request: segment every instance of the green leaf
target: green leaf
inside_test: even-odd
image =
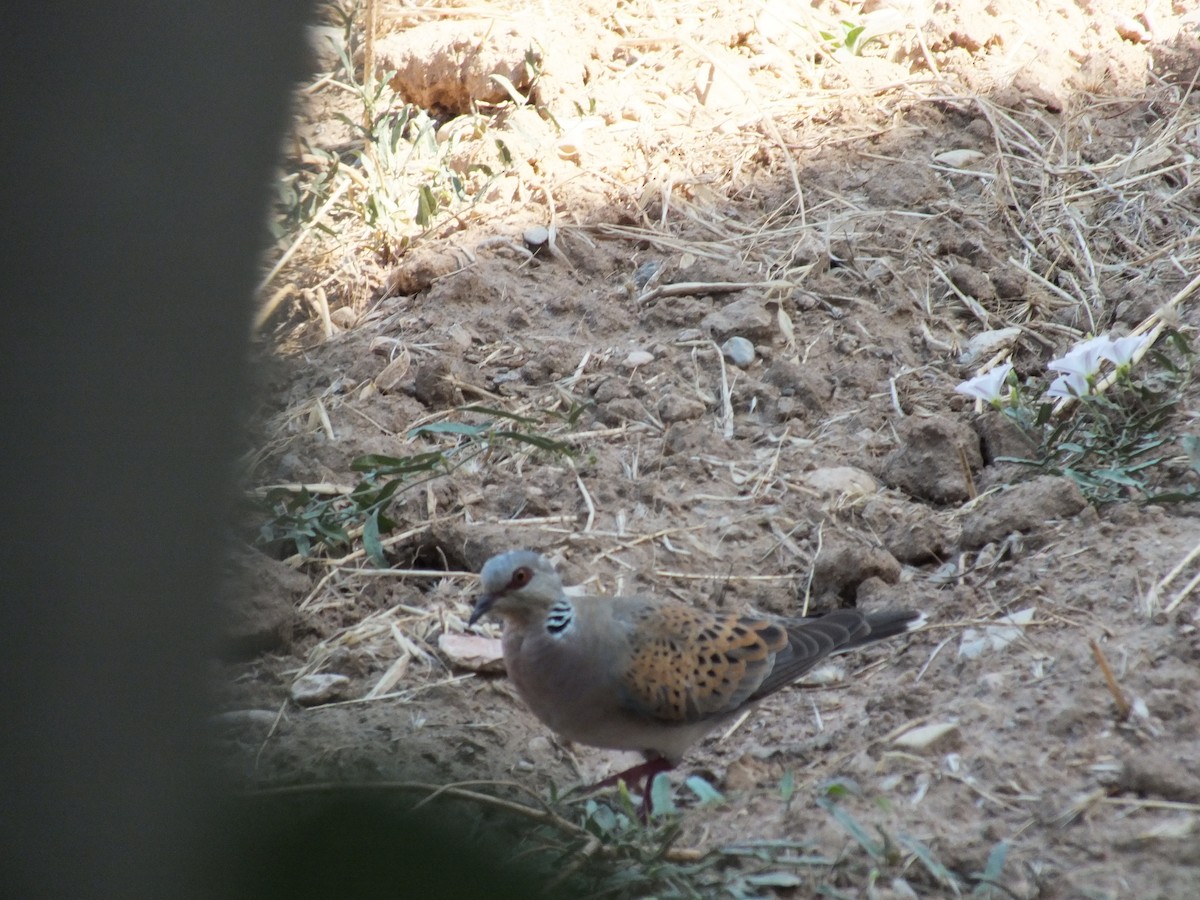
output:
[[[900,835],[898,840],[901,845],[913,853],[933,876],[951,889],[956,896],[960,895],[957,877],[942,863],[934,857],[929,848],[917,839],[906,835]]]
[[[315,518],[313,523],[316,533],[326,541],[336,545],[346,545],[350,543],[349,536],[341,524],[335,521],[328,521],[323,518]]]
[[[301,556],[311,556],[311,543],[306,535],[300,533],[296,533],[293,538],[296,545],[297,553]]]
[[[998,885],[1009,848],[1008,842],[999,841],[990,852],[983,872],[975,875],[981,883],[976,886],[972,893],[973,897],[989,898],[995,895],[991,885]]]
[[[364,549],[377,568],[388,568],[388,564],[380,538],[380,517],[379,510],[375,510],[367,517],[363,528],[362,539]]]
[[[665,772],[659,772],[653,778],[649,788],[650,792],[651,808],[655,817],[666,815],[674,815],[678,811],[674,801],[673,792],[669,777]]]
[[[772,873],[755,874],[744,876],[744,882],[759,887],[797,888],[801,886],[803,882],[801,878],[794,873],[782,872],[770,872]]]
[[[725,798],[723,794],[702,777],[693,774],[686,779],[685,784],[697,797],[701,806],[723,802]]]
[[[589,801],[590,813],[589,818],[597,827],[602,834],[609,834],[613,832],[617,825],[617,819],[616,815],[611,808],[606,805],[593,803],[595,801]]]
[[[852,780],[843,778],[837,778],[824,785],[822,789],[826,797],[836,800],[848,796],[862,796],[862,793],[857,784]]]
[[[1096,470],[1091,473],[1092,477],[1096,479],[1110,482],[1134,488],[1140,488],[1142,483],[1128,476],[1124,470],[1112,469],[1106,470]]]
[[[622,807],[629,816],[636,816],[638,811],[637,807],[634,803],[626,783],[623,779],[618,781],[618,788],[617,793],[618,799]]]
[[[404,457],[393,457],[384,455],[372,454],[355,458],[351,463],[352,470],[374,473],[374,477],[394,475],[406,475],[416,472],[431,471],[444,462],[445,458],[441,451],[431,451]]]
[[[418,208],[414,219],[421,228],[429,228],[438,210],[438,202],[428,184],[422,184],[418,190]]]
[[[503,141],[496,139],[495,142],[502,164],[507,168],[511,168],[515,162],[511,152]]]
[[[1145,495],[1143,502],[1148,504],[1161,503],[1173,503],[1194,502],[1200,499],[1200,491],[1193,490],[1189,491],[1169,491]]]
[[[794,772],[788,769],[784,774],[780,782],[780,792],[781,798],[785,804],[790,803],[796,789]]]
[[[839,825],[856,840],[871,857],[877,861],[883,861],[885,857],[884,846],[874,840],[852,816],[838,804],[825,797],[819,797],[816,802],[819,806],[827,811]]]

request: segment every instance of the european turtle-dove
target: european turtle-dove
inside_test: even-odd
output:
[[[688,748],[713,729],[739,715],[744,708],[790,684],[829,655],[921,627],[924,615],[906,609],[869,613],[847,608],[812,618],[773,618],[701,611],[677,601],[639,596],[568,597],[554,568],[541,554],[519,549],[491,557],[480,572],[482,589],[469,620],[471,625],[489,612],[503,619],[502,651],[509,677],[534,714],[562,738],[598,747],[642,751],[648,761],[602,783],[623,779],[631,785],[645,775],[644,811],[648,810],[649,783],[655,774],[678,765]]]

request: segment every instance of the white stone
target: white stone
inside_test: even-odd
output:
[[[340,699],[344,696],[350,685],[350,680],[347,676],[329,673],[318,673],[299,677],[292,685],[291,694],[293,701],[302,706],[312,706]]]
[[[750,365],[755,360],[755,352],[754,347],[750,340],[739,336],[732,336],[721,345],[722,354],[735,365],[744,368]]]
[[[545,226],[537,225],[525,229],[523,233],[523,240],[529,247],[534,248],[540,247],[548,242],[549,238],[549,231]]]
[[[803,479],[808,485],[822,494],[834,496],[847,495],[865,495],[875,493],[878,489],[878,483],[872,475],[864,470],[851,466],[817,468],[803,475]]]

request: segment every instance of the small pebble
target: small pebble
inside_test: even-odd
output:
[[[319,673],[300,677],[292,684],[291,697],[293,701],[302,706],[312,706],[343,698],[350,685],[350,680],[347,676],[329,673]]]
[[[894,743],[899,746],[914,750],[921,750],[934,747],[936,745],[955,744],[959,738],[959,727],[955,721],[929,724],[912,728],[894,739]]]
[[[449,660],[454,668],[483,673],[496,674],[504,671],[501,643],[499,639],[477,635],[446,632],[438,637],[438,648]]]
[[[755,360],[755,352],[753,344],[748,339],[735,335],[724,342],[721,347],[722,354],[735,365],[742,368],[748,367]]]
[[[865,471],[856,467],[845,466],[819,468],[805,474],[802,478],[810,486],[824,495],[860,495],[871,494],[878,490],[878,485],[874,477]]]
[[[662,267],[662,263],[658,261],[649,261],[639,266],[634,275],[634,281],[638,290],[643,290],[654,278],[658,274]]]
[[[633,369],[653,362],[654,358],[653,354],[643,350],[634,350],[623,360],[622,365],[626,368]]]
[[[547,243],[549,239],[549,231],[545,226],[537,225],[525,229],[523,233],[523,239],[526,244],[531,250],[535,250],[541,247]]]

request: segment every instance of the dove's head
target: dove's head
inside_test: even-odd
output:
[[[489,612],[506,618],[527,619],[544,613],[563,596],[561,580],[550,563],[541,555],[532,551],[516,550],[494,556],[485,563],[480,576],[482,593],[476,601],[468,624],[473,624]]]

